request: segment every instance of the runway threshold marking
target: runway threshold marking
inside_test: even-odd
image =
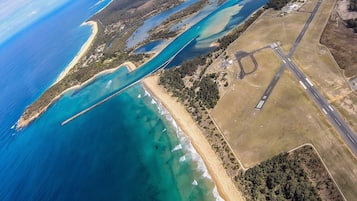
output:
[[[310,85],[310,86],[314,86],[312,82],[307,78],[305,78],[306,80]]]
[[[330,105],[328,106],[331,111],[334,111],[333,107]]]
[[[265,101],[261,100],[260,101],[256,107],[256,109],[261,109],[261,108]]]
[[[307,88],[302,81],[299,81],[299,82],[306,91]]]

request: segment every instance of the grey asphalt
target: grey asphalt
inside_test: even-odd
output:
[[[306,90],[310,97],[314,100],[317,105],[322,111],[324,114],[334,126],[340,134],[355,155],[357,155],[357,137],[356,135],[341,116],[335,110],[332,105],[330,105],[326,98],[318,91],[310,79],[305,75],[303,73],[289,57],[278,46],[272,49],[281,57],[283,61],[289,69],[299,82],[302,87]]]
[[[254,109],[261,110],[269,97],[274,88],[278,82],[280,78],[286,67],[286,63],[283,63],[280,67],[279,69],[263,94]],[[288,57],[291,58],[291,57],[296,50],[296,49],[301,41],[317,12],[323,0],[319,0],[315,6],[308,19],[303,28],[296,39],[292,47],[289,52]]]
[[[314,17],[320,6],[323,0],[319,0],[315,6],[311,14],[287,55],[284,53],[278,45],[274,44],[271,47],[282,60],[283,62],[279,70],[274,77],[263,94],[256,107],[259,111],[263,107],[274,88],[280,78],[280,77],[287,66],[290,70],[298,80],[301,85],[307,92],[326,116],[331,123],[336,129],[355,155],[357,155],[357,137],[356,135],[341,116],[335,110],[332,105],[330,105],[326,98],[319,92],[313,84],[310,79],[308,79],[296,65],[296,64],[292,62],[291,58],[302,39]]]

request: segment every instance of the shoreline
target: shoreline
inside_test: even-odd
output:
[[[49,104],[44,107],[34,115],[30,118],[24,119],[22,115],[16,123],[16,130],[18,131],[27,126],[39,117],[45,112],[46,112],[49,107],[58,100],[66,93],[71,90],[78,89],[90,83],[96,79],[99,76],[111,73],[117,70],[122,67],[127,67],[129,71],[131,71],[136,68],[135,64],[132,64],[134,63],[128,61],[123,63],[116,67],[109,69],[104,70],[96,74],[86,81],[78,85],[73,86],[68,88],[52,99],[49,103]]]
[[[79,51],[76,55],[72,60],[65,68],[60,74],[57,78],[55,82],[50,86],[52,86],[56,84],[66,76],[70,71],[88,51],[93,44],[98,32],[98,25],[96,21],[89,21],[82,23],[82,25],[80,26],[90,25],[92,30],[92,32],[90,36],[87,40],[82,46]]]
[[[57,78],[55,82],[49,87],[51,87],[55,85],[65,77],[68,75],[68,74],[79,61],[88,51],[93,44],[98,32],[98,23],[95,21],[88,21],[81,24],[83,25],[80,26],[90,24],[92,27],[92,33],[88,40],[83,44],[81,48],[77,54],[67,66],[60,74]],[[107,70],[103,70],[105,71],[100,72],[95,75],[93,75],[90,79],[79,85],[76,85],[66,89],[59,94],[53,98],[51,100],[48,104],[29,117],[24,118],[24,114],[28,108],[42,96],[40,96],[33,102],[27,106],[15,124],[16,130],[20,130],[27,126],[39,117],[43,113],[66,92],[74,87],[80,87],[88,81],[90,81],[98,76],[101,72],[107,72]],[[191,22],[186,24],[183,29],[179,31],[177,35],[171,38],[167,38],[167,41],[156,50],[152,52],[154,54],[150,58],[146,59],[139,67],[144,64],[148,62],[159,54],[171,43],[183,33],[192,27],[195,23]],[[134,67],[127,63],[129,62],[125,62],[119,66],[127,64],[130,71],[137,68],[133,63]],[[44,90],[47,91],[48,89]],[[200,19],[201,20],[204,18]]]
[[[156,99],[161,103],[163,107],[167,110],[183,132],[189,139],[192,145],[202,159],[214,183],[221,198],[227,201],[245,200],[244,196],[236,187],[230,177],[226,173],[226,171],[221,163],[221,162],[209,143],[196,123],[192,118],[190,114],[188,114],[186,110],[183,106],[167,93],[165,89],[158,85],[158,76],[154,75],[146,78],[142,82],[144,88]]]

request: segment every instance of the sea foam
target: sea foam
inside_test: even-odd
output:
[[[175,146],[174,149],[171,150],[171,152],[174,152],[182,149],[182,145],[180,144],[179,144]]]
[[[202,159],[194,148],[189,139],[184,133],[178,125],[171,115],[162,104],[151,95],[144,87],[145,92],[145,96],[147,96],[151,98],[152,99],[151,103],[153,104],[155,103],[160,114],[165,117],[165,118],[173,127],[179,140],[183,150],[187,152],[188,156],[189,159],[197,164],[197,170],[203,175],[201,176],[210,180],[214,183]],[[213,195],[217,201],[225,201],[220,196],[217,190],[216,185],[212,191]],[[186,156],[183,156],[179,158],[181,163],[184,158],[186,161]]]

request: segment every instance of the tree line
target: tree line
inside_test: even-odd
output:
[[[276,10],[280,10],[281,9],[288,4],[291,0],[269,0],[269,1],[265,6],[265,8],[272,8]]]
[[[316,189],[309,179],[305,171],[297,161],[289,159],[289,153],[283,153],[263,162],[256,166],[247,170],[241,177],[245,192],[249,195],[247,200],[286,200],[301,201],[305,200],[312,201],[320,201],[321,199],[318,194]]]
[[[356,19],[352,19],[346,20],[347,26],[348,28],[352,28],[356,34],[357,32],[357,17]]]
[[[219,91],[218,86],[215,80],[217,78],[215,73],[203,76],[203,72],[197,73],[198,66],[206,65],[207,61],[205,55],[185,62],[180,66],[169,69],[164,70],[160,75],[159,80],[159,84],[162,85],[170,92],[182,102],[184,102],[190,105],[194,105],[198,103],[199,107],[203,107],[208,109],[212,109],[217,103],[219,99]],[[189,84],[186,82],[190,82]]]
[[[357,11],[357,0],[350,0],[349,9],[351,11]]]

